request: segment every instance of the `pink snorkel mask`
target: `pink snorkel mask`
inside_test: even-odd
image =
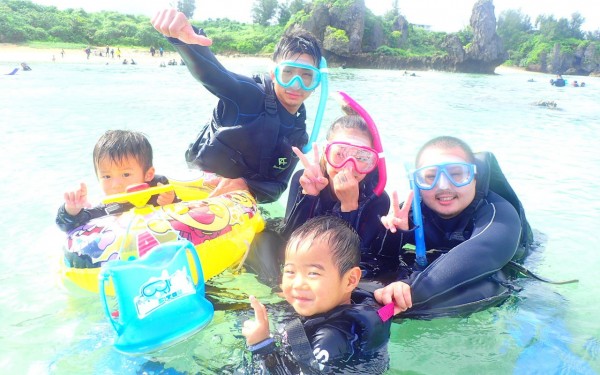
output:
[[[379,197],[384,191],[387,179],[387,175],[381,140],[376,126],[373,120],[366,110],[362,107],[353,99],[348,95],[342,91],[338,91],[339,97],[343,103],[347,105],[364,119],[368,127],[373,139],[373,148],[378,154],[377,168],[379,173],[379,180],[373,192]]]

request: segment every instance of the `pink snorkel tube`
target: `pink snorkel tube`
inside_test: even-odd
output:
[[[378,183],[374,189],[374,193],[379,196],[383,193],[387,179],[387,175],[385,161],[380,137],[376,126],[373,120],[366,110],[347,94],[341,91],[337,91],[342,101],[363,118],[367,124],[373,139],[373,145],[379,156],[378,165],[379,178]]]

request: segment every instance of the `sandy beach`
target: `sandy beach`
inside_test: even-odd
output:
[[[121,58],[117,59],[117,47],[110,47],[115,50],[114,56],[105,57],[105,48],[99,47],[93,49],[88,60],[84,49],[64,49],[64,54],[61,54],[61,49],[34,48],[25,46],[4,43],[0,43],[0,61],[4,66],[7,63],[16,63],[27,62],[28,64],[38,62],[53,62],[58,63],[62,62],[75,63],[84,62],[101,64],[122,62],[125,59],[129,60],[134,59],[136,63],[143,64],[160,64],[163,60],[166,64],[170,59],[176,59],[179,63],[179,55],[174,52],[165,52],[161,58],[157,51],[156,55],[152,57],[149,50],[145,50],[128,48],[120,48],[121,54]],[[104,56],[99,56],[101,51]]]
[[[117,59],[117,48],[114,47],[116,55],[107,57],[105,55],[106,48],[100,47],[92,48],[92,52],[88,60],[84,49],[64,49],[64,54],[61,54],[61,48],[37,48],[13,44],[4,43],[0,43],[0,67],[7,72],[15,68],[20,68],[22,61],[34,68],[35,63],[68,63],[97,64],[101,65],[112,64],[122,64],[125,58],[130,63],[132,58],[139,65],[159,66],[162,63],[168,64],[170,60],[175,60],[179,65],[182,59],[177,52],[171,51],[164,51],[162,58],[157,51],[153,57],[148,49],[134,48],[120,48],[121,53],[121,57]],[[218,60],[226,66],[228,60],[241,58],[248,59],[255,59],[266,65],[270,59],[270,56],[257,56],[235,55],[228,56],[219,55]],[[103,56],[99,56],[101,51]]]
[[[117,49],[115,48],[115,56],[105,57],[105,48],[99,47],[93,48],[88,60],[84,49],[64,49],[64,54],[61,54],[61,49],[37,48],[13,44],[4,43],[0,43],[0,65],[5,70],[20,67],[21,62],[25,62],[30,65],[41,62],[47,63],[52,62],[59,64],[60,63],[113,64],[121,64],[125,58],[129,63],[133,58],[137,64],[157,66],[164,62],[165,64],[174,59],[179,65],[181,58],[178,53],[173,51],[164,51],[162,58],[157,51],[153,57],[149,50],[143,50],[139,48],[120,48],[122,58],[118,59],[116,53]],[[240,58],[249,59],[255,59],[263,61],[268,61],[271,56],[255,56],[239,55],[227,56],[219,55],[218,58],[223,64],[227,65],[227,60]],[[513,71],[526,72],[526,68],[511,66],[504,66],[502,65],[496,68],[496,74],[501,74]],[[532,74],[546,74],[544,73],[528,72]],[[101,51],[104,56],[99,56]]]

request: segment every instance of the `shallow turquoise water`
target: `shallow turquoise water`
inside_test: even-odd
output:
[[[541,245],[526,264],[541,275],[554,279],[579,278],[579,284],[558,286],[522,279],[523,291],[503,305],[462,319],[450,318],[423,321],[407,320],[392,326],[390,374],[461,374],[600,373],[600,324],[596,321],[600,306],[596,293],[600,286],[596,276],[600,204],[595,193],[599,190],[600,78],[585,78],[586,88],[556,88],[549,85],[550,76],[502,69],[495,76],[418,72],[418,77],[403,76],[401,71],[332,69],[330,91],[344,90],[362,104],[373,116],[383,137],[390,177],[387,190],[407,191],[402,162],[411,161],[419,146],[433,136],[448,134],[463,138],[476,150],[493,150],[523,203]],[[154,147],[157,171],[175,178],[189,175],[182,152],[208,117],[216,100],[191,78],[185,67],[155,65],[33,64],[33,71],[0,77],[1,169],[6,180],[0,189],[0,224],[3,229],[0,238],[0,347],[1,373],[56,374],[135,374],[148,359],[121,355],[111,347],[114,334],[102,311],[97,297],[66,290],[57,282],[56,266],[63,236],[52,224],[64,190],[86,180],[94,196],[99,197],[90,154],[96,140],[106,129],[123,128],[145,131]],[[252,293],[271,303],[280,301],[250,275],[226,274],[213,281],[208,289],[216,302],[228,308],[217,312],[211,325],[194,337],[157,355],[155,359],[182,372],[226,373],[240,362],[244,345],[240,334],[240,321],[247,317],[246,296]],[[249,74],[266,70],[269,61],[257,59],[227,59],[229,69]],[[341,114],[334,99],[329,100],[323,128]],[[556,100],[557,111],[531,105],[540,100]],[[309,125],[313,120],[319,95],[309,98]],[[0,63],[8,71],[9,64]]]

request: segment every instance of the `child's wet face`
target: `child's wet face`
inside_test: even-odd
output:
[[[310,316],[328,311],[341,304],[350,303],[350,292],[345,284],[345,278],[340,275],[338,268],[334,263],[328,245],[322,241],[307,241],[300,242],[297,248],[287,249],[282,282],[282,290],[286,299],[294,308],[297,313],[303,316]]]
[[[115,162],[109,158],[104,158],[100,160],[97,169],[97,176],[103,191],[106,195],[110,195],[124,193],[128,186],[151,181],[154,176],[154,167],[150,168],[148,171],[144,172],[142,167],[135,157],[127,156],[122,159],[118,162]]]

